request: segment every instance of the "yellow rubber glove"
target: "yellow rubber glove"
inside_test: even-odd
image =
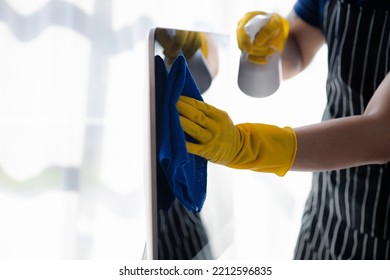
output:
[[[238,47],[244,52],[248,53],[248,60],[254,63],[264,64],[267,63],[267,57],[272,56],[276,50],[281,54],[283,50],[288,37],[289,28],[289,24],[287,20],[281,16],[275,13],[268,14],[260,11],[253,11],[245,14],[238,23],[236,31]],[[253,43],[250,38],[245,30],[245,26],[251,19],[258,15],[270,15],[269,21],[259,30]]]
[[[208,54],[207,41],[206,36],[204,32],[197,32],[181,30],[177,30],[157,28],[156,31],[156,37],[158,41],[164,49],[164,54],[167,58],[170,65],[181,51],[187,60],[191,58],[195,52],[200,48],[205,58],[207,58]]]
[[[282,176],[290,169],[294,161],[297,148],[297,144],[295,132],[292,128],[288,127],[281,128],[273,125],[248,123],[234,125],[228,114],[204,102],[196,100],[192,98],[181,96],[177,104],[177,108],[180,115],[180,120],[184,131],[195,139],[199,143],[193,143],[187,142],[187,146],[188,152],[203,157],[212,162],[234,168],[241,169],[248,169],[260,172],[270,172]]]

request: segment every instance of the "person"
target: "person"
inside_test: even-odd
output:
[[[339,0],[297,0],[292,12],[287,17],[288,25],[280,15],[272,14],[271,20],[258,32],[253,43],[249,43],[242,26],[257,13],[246,13],[237,26],[237,39],[239,47],[252,55],[252,61],[265,64],[269,55],[278,50],[282,51],[283,79],[293,78],[308,66],[319,49],[326,43],[328,53],[327,102],[322,122],[297,128],[281,127],[259,123],[234,124],[227,113],[209,104],[184,97],[180,98],[177,105],[183,130],[194,138],[198,143],[187,143],[188,152],[202,156],[210,161],[230,167],[272,173],[282,176],[289,171],[313,171],[312,187],[305,206],[301,227],[294,254],[294,259],[390,259],[390,73],[390,6],[387,1]],[[283,35],[287,27],[287,36]]]

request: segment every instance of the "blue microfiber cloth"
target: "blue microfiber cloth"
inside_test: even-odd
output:
[[[194,141],[182,130],[176,105],[180,95],[188,96],[199,100],[203,100],[199,90],[191,75],[184,56],[179,55],[175,60],[169,72],[167,72],[163,59],[159,56],[155,56],[156,82],[156,112],[157,142],[158,166],[157,170],[158,190],[158,208],[165,210],[169,209],[176,197],[188,210],[197,213],[202,209],[206,196],[207,174],[207,160],[201,157],[187,153],[186,141]]]
[[[163,128],[161,122],[163,98],[165,94],[168,73],[164,62],[160,56],[155,56],[155,89],[156,123],[157,161],[157,200],[158,208],[166,211],[170,208],[176,198],[172,192],[161,164],[159,160],[159,153],[162,140],[160,135]]]

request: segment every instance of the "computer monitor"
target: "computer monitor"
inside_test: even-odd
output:
[[[158,56],[167,61],[164,52],[164,48],[156,37],[156,33],[162,31],[171,36],[183,30],[160,28],[154,28],[150,30],[148,41],[149,87],[149,122],[147,172],[146,192],[147,196],[146,210],[147,222],[147,233],[144,259],[207,259],[230,258],[234,236],[233,217],[233,176],[229,168],[207,162],[207,194],[203,207],[199,213],[189,210],[176,198],[168,210],[159,209],[158,200],[159,191],[157,142],[156,102],[156,78],[155,57]],[[213,62],[208,62],[200,49],[194,55],[186,61],[192,76],[201,93],[204,101],[211,101],[213,104],[226,101],[226,93],[229,89],[229,85],[233,85],[236,81],[229,78],[229,36],[224,34],[204,33],[210,42],[208,55],[215,56]],[[170,68],[168,61],[165,65],[168,72]],[[215,62],[219,65],[209,65]]]

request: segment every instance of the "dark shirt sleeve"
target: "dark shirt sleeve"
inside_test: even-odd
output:
[[[299,17],[306,22],[311,25],[318,28],[322,29],[322,19],[324,7],[326,0],[298,0],[294,6],[294,10]]]
[[[297,0],[294,6],[294,10],[297,15],[303,20],[307,23],[322,30],[323,24],[323,17],[325,6],[327,2],[333,0]],[[363,7],[367,7],[373,9],[381,9],[390,10],[390,0],[346,0],[349,4],[354,5],[358,5]]]

